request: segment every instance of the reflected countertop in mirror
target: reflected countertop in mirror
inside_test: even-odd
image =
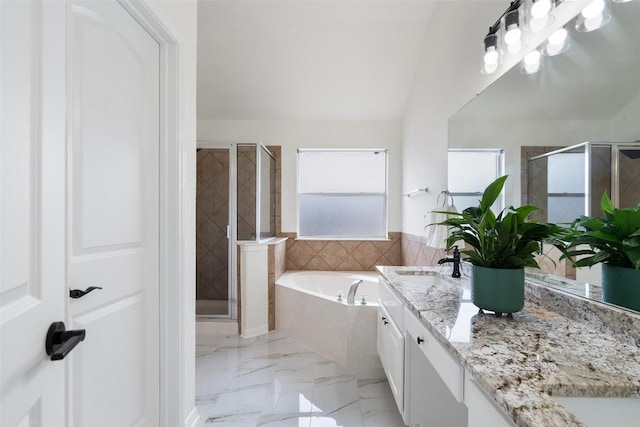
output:
[[[579,297],[586,298],[597,301],[602,302],[601,287],[599,284],[580,282],[567,278],[551,274],[526,270],[526,279]]]

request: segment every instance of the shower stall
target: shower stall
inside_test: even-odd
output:
[[[262,143],[240,143],[224,144],[199,142],[197,153],[196,223],[196,316],[201,317],[237,319],[237,242],[258,242],[276,236],[276,162],[272,153]]]
[[[608,194],[615,206],[620,207],[632,206],[640,203],[640,143],[585,142],[531,158],[528,162],[528,176],[527,203],[540,207],[542,211],[537,212],[538,220],[562,224],[571,222],[582,215],[601,216],[600,200],[604,192]]]
[[[531,158],[527,163],[527,202],[542,209],[531,214],[534,219],[566,226],[582,215],[603,216],[600,206],[601,196],[606,192],[616,207],[625,207],[637,205],[640,201],[640,142],[620,143],[586,142],[577,145],[564,148]],[[600,284],[600,265],[589,268],[568,268],[564,272],[555,272],[585,283]]]

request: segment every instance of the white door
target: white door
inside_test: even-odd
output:
[[[26,1],[0,1],[1,40],[0,251],[0,426],[155,426],[159,424],[159,348],[158,344],[159,246],[159,46],[116,1],[67,2],[34,0]],[[62,361],[52,361],[45,351],[45,337],[51,322],[65,321],[67,329],[86,329],[86,338]],[[103,287],[78,299],[69,299],[69,289],[84,289],[91,285]]]
[[[65,361],[51,361],[45,351],[45,336],[51,323],[65,320],[65,122],[64,99],[65,7],[57,2],[33,1],[0,1],[0,305],[0,425],[4,427],[23,426],[65,426]]]
[[[69,288],[82,290],[94,285],[103,288],[69,301],[73,329],[87,329],[86,341],[72,354],[73,363],[71,390],[73,426],[94,427],[157,426],[159,402],[159,86],[159,45],[117,1],[72,2],[70,14],[69,51],[69,126],[68,226]]]

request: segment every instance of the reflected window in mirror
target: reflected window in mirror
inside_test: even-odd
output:
[[[483,190],[493,181],[504,174],[504,149],[448,149],[448,189],[454,198],[456,207],[459,212],[471,206],[477,206],[482,196]],[[499,212],[505,207],[504,191],[493,206],[494,212]]]

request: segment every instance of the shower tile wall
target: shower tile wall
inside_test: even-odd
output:
[[[237,240],[256,240],[256,145],[238,145],[237,150],[237,167],[238,171],[237,184]]]
[[[196,300],[228,300],[228,242],[226,236],[226,227],[228,223],[229,201],[228,193],[229,179],[229,151],[224,149],[203,149],[197,152],[197,185],[196,218],[197,229],[196,258]]]
[[[634,206],[640,203],[640,157],[632,158],[640,152],[639,150],[628,151],[631,156],[624,153],[624,151],[620,153],[620,159],[619,170],[620,176],[619,185],[620,207],[625,207]]]
[[[281,191],[282,187],[281,182],[281,146],[267,146],[267,149],[271,152],[275,159],[275,182],[272,182],[272,185],[275,185],[275,202],[276,206],[275,215],[275,232],[276,236],[280,235],[281,231]]]
[[[288,237],[286,249],[286,270],[293,270],[353,271],[373,271],[376,265],[400,265],[401,256],[400,232],[389,232],[390,241],[336,241],[314,240],[295,240],[296,233],[283,233],[282,237]]]
[[[268,310],[268,328],[270,331],[275,329],[275,283],[286,270],[286,242],[284,239],[273,244],[270,244],[268,248],[268,297],[269,301]]]

